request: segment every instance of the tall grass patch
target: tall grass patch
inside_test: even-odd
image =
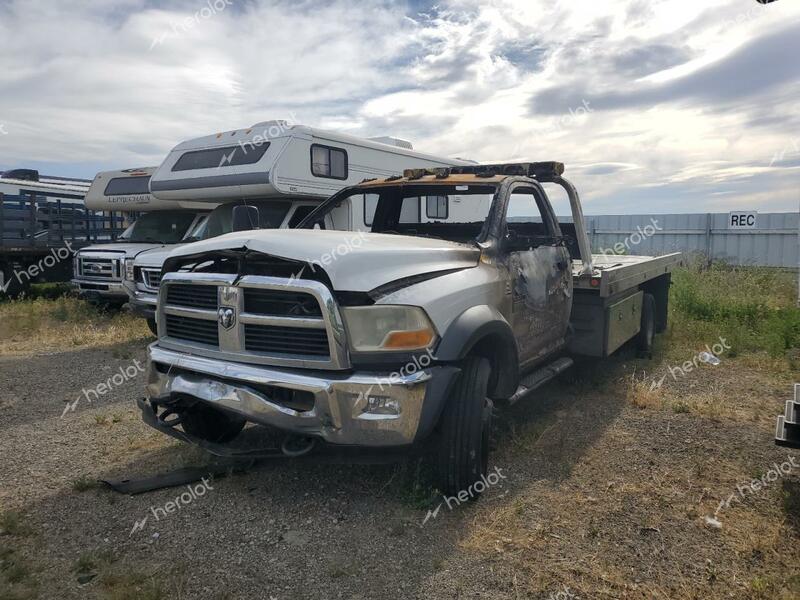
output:
[[[717,263],[709,267],[695,264],[687,268],[674,271],[670,298],[673,335],[693,341],[712,342],[720,336],[725,337],[732,348],[731,355],[747,352],[766,352],[775,357],[786,355],[787,351],[800,347],[800,310],[797,306],[797,274],[784,270],[754,267],[734,267]]]
[[[58,351],[89,346],[100,346],[118,344],[140,339],[145,340],[150,336],[145,321],[127,313],[106,310],[69,295],[64,295],[53,298],[43,297],[16,300],[0,303],[0,355],[14,355],[46,351]]]

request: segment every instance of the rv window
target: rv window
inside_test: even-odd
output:
[[[104,191],[104,195],[109,196],[122,195],[149,194],[149,186],[150,176],[133,176],[131,177],[124,177],[114,178],[109,181]]]
[[[311,145],[311,165],[312,175],[337,179],[347,179],[348,175],[348,159],[347,154],[344,150],[320,145]]]
[[[186,152],[178,159],[171,171],[180,171],[244,165],[257,163],[263,156],[270,145],[269,141],[258,144],[246,143],[233,146]]]
[[[430,219],[447,219],[449,211],[448,196],[426,196],[426,216]]]

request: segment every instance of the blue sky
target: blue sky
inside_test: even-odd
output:
[[[279,118],[365,136],[392,135],[410,140],[418,150],[479,160],[561,160],[582,191],[587,213],[726,212],[730,210],[791,211],[800,205],[800,2],[784,0],[762,5],[753,0],[617,0],[446,2],[274,2],[247,0],[121,1],[0,1],[0,168],[35,167],[47,173],[90,178],[99,170],[157,164],[181,140]]]

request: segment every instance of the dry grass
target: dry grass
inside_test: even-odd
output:
[[[662,388],[657,387],[653,384],[654,380],[645,375],[639,376],[634,372],[628,379],[626,389],[626,399],[635,407],[641,409],[658,409],[662,408],[664,404]]]
[[[0,356],[15,356],[49,352],[57,352],[87,347],[108,346],[134,341],[143,343],[151,337],[145,321],[124,312],[114,313],[101,310],[80,299],[66,296],[53,299],[37,298],[0,303]]]

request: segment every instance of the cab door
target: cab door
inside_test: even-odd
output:
[[[504,254],[508,267],[510,293],[512,297],[512,329],[517,340],[521,364],[531,363],[555,350],[564,343],[569,321],[572,299],[572,280],[570,256],[546,195],[542,189],[525,184],[517,184],[510,192],[506,215],[504,247]]]

